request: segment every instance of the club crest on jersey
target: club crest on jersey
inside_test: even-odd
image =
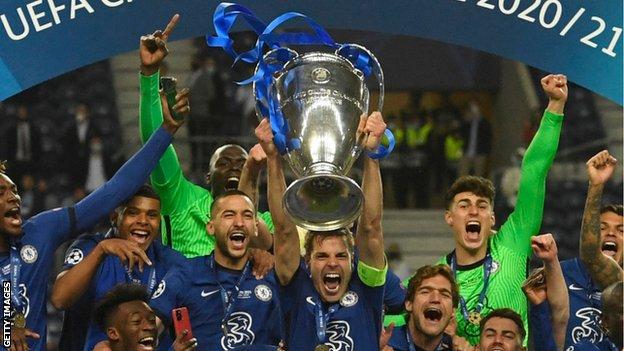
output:
[[[65,263],[71,265],[75,265],[82,261],[84,257],[83,253],[80,249],[76,248],[73,248],[67,255],[66,260],[65,258]]]
[[[36,248],[31,245],[26,245],[22,247],[20,251],[20,255],[23,261],[30,264],[35,262],[36,261],[38,257],[38,253],[36,249]]]
[[[155,292],[153,293],[152,298],[153,299],[160,297],[165,290],[166,288],[166,284],[164,280],[162,280],[159,284]]]
[[[500,263],[494,260],[492,260],[492,266],[491,264],[490,274],[494,274],[495,273],[499,270],[500,266]]]
[[[327,334],[327,342],[324,343],[331,345],[331,351],[354,351],[354,345],[353,340],[350,335],[350,325],[345,321],[339,320],[337,321],[333,321],[328,323],[326,332]]]
[[[267,285],[261,284],[257,286],[256,286],[254,290],[254,293],[257,298],[262,301],[267,301],[271,300],[272,296],[272,291]]]
[[[358,294],[352,291],[348,291],[341,299],[340,301],[340,305],[344,307],[350,307],[354,305],[358,302]]]

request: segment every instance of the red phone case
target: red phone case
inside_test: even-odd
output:
[[[185,306],[180,308],[172,309],[172,318],[175,331],[176,337],[182,334],[184,330],[188,330],[188,334],[183,338],[183,341],[187,341],[193,338],[188,310]]]

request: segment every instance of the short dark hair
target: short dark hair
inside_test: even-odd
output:
[[[306,233],[304,244],[305,254],[305,258],[307,262],[310,259],[314,240],[315,240],[320,244],[326,239],[330,237],[342,237],[347,247],[348,251],[352,254],[354,253],[354,239],[353,235],[349,229],[345,228],[341,228],[336,230],[330,231],[311,231],[311,230]]]
[[[522,340],[524,340],[526,333],[524,326],[523,321],[521,317],[518,313],[513,310],[509,308],[498,308],[500,309],[495,309],[490,312],[486,317],[481,320],[480,325],[480,329],[482,333],[484,327],[488,320],[495,317],[507,319],[512,320],[516,325],[519,331]]]
[[[623,205],[621,204],[608,204],[610,205],[606,205],[601,208],[600,214],[603,214],[608,212],[612,212],[620,216],[623,216]]]
[[[471,192],[478,196],[487,198],[492,206],[494,205],[495,189],[493,183],[488,179],[477,176],[462,176],[456,180],[447,191],[445,201],[446,205],[446,209],[450,209],[452,205],[455,196],[460,193],[465,192]]]
[[[151,186],[147,184],[143,184],[145,185],[140,186],[138,190],[131,196],[125,199],[120,205],[121,206],[126,206],[136,197],[144,197],[154,199],[160,202],[161,200],[160,196],[159,196]]]
[[[210,206],[209,214],[212,219],[213,211],[217,203],[222,199],[229,196],[241,196],[245,197],[250,200],[254,208],[253,209],[255,212],[255,205],[253,199],[248,195],[244,192],[239,190],[233,189],[224,192],[216,196]]]
[[[118,284],[106,293],[104,297],[96,304],[94,316],[96,322],[105,332],[108,327],[112,325],[112,317],[120,304],[132,301],[141,301],[147,303],[149,302],[149,295],[146,289],[142,285],[136,284]]]
[[[453,307],[457,307],[460,298],[458,286],[453,273],[448,266],[449,265],[440,264],[436,265],[426,265],[419,268],[416,272],[409,280],[406,297],[406,301],[412,301],[417,290],[421,285],[424,280],[440,275],[446,278],[450,282]]]

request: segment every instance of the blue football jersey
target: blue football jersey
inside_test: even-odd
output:
[[[130,283],[135,283],[140,284],[146,288],[151,295],[156,289],[157,283],[164,278],[168,270],[184,265],[187,260],[179,253],[165,246],[158,240],[154,240],[147,251],[147,255],[154,266],[145,266],[141,273],[136,265],[131,275],[127,273],[125,266],[117,256],[108,256],[102,261],[94,278],[94,282],[92,294],[97,302],[100,299],[117,284]],[[98,342],[108,339],[103,330],[94,322],[90,319],[83,350],[87,351],[91,351]],[[158,350],[168,350],[173,341],[167,337],[160,340]]]
[[[247,268],[245,272],[230,270],[217,265],[212,255],[193,258],[186,266],[171,270],[160,283],[152,297],[151,306],[167,326],[172,326],[171,312],[174,308],[185,307],[189,310],[192,332],[198,343],[197,350],[224,350],[249,349],[248,345],[277,345],[281,339],[280,313],[276,278],[273,272],[258,281]],[[229,301],[233,301],[230,313],[225,322],[227,333],[223,331],[222,325],[227,305],[224,300],[229,293]]]
[[[111,212],[118,204],[131,195],[144,183],[171,141],[172,136],[161,127],[139,151],[119,169],[117,173],[108,181],[74,206],[45,211],[27,220],[22,226],[22,235],[15,244],[21,268],[17,286],[12,288],[18,294],[26,320],[26,327],[40,335],[40,340],[28,339],[29,350],[40,351],[46,350],[46,311],[47,283],[50,271],[53,267],[55,250],[72,236],[85,231]],[[0,254],[0,267],[2,267],[2,280],[11,280],[10,253]],[[0,350],[6,349],[0,346]]]
[[[372,350],[378,351],[379,341],[382,325],[382,311],[384,295],[384,286],[376,287],[369,287],[362,282],[356,269],[354,269],[346,293],[341,299],[336,311],[330,316],[326,326],[326,339],[325,344],[332,350],[359,350],[363,351]],[[299,268],[288,285],[280,287],[281,305],[285,320],[286,342],[288,350],[312,351],[318,344],[315,310],[320,297],[313,284],[308,270],[302,258]],[[322,306],[324,313],[328,312],[329,306]]]
[[[600,327],[601,313],[601,290],[593,283],[589,274],[579,258],[576,258],[568,260],[562,261],[561,266],[568,289],[570,302],[570,315],[566,335],[565,349],[570,351],[575,350],[574,346],[584,341],[591,343],[608,350],[612,343],[608,339],[608,338],[602,331]]]
[[[529,317],[530,335],[533,340],[533,344],[539,351],[555,351],[557,350],[552,327],[552,323],[550,307],[547,300],[540,304],[530,306],[529,313]]]
[[[90,321],[90,314],[93,308],[95,301],[93,280],[88,290],[68,309],[64,311],[63,325],[59,342],[59,350],[70,351],[82,351],[83,349],[88,328]],[[75,240],[66,251],[62,271],[67,271],[82,261],[97,246],[99,242],[111,235],[110,231],[105,233],[89,234],[82,235]]]
[[[408,339],[407,330],[407,325],[403,325],[405,326],[395,327],[387,345],[392,347],[394,351],[411,351]],[[442,338],[435,350],[438,351],[452,351],[452,339],[448,334],[443,334]],[[425,351],[416,345],[412,344],[414,347],[413,351]]]
[[[18,287],[11,286],[13,290],[18,292],[26,319],[26,326],[41,336],[40,340],[28,339],[28,345],[31,350],[45,350],[46,344],[46,310],[47,284],[49,275],[54,263],[54,252],[61,243],[68,239],[71,226],[68,207],[41,213],[25,222],[23,226],[23,235],[17,246],[21,265]],[[4,253],[0,258],[0,265],[2,269],[2,281],[11,280],[10,271],[10,253]]]
[[[386,281],[384,293],[384,305],[386,314],[401,314],[404,310],[404,303],[407,293],[406,287],[403,284],[399,277],[392,272],[389,268],[386,275]]]

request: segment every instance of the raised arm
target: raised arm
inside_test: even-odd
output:
[[[569,297],[565,281],[557,255],[557,246],[551,233],[532,237],[531,242],[531,246],[535,255],[544,262],[544,272],[546,283],[547,298],[550,306],[553,337],[558,350],[563,350],[565,342],[565,334],[567,327],[569,316]]]
[[[383,203],[383,195],[381,178],[378,160],[374,160],[369,157],[365,157],[362,185],[362,189],[364,194],[364,204],[362,213],[358,224],[357,233],[355,238],[359,253],[360,261],[369,266],[382,270],[385,266],[384,246],[382,228],[381,224]],[[386,125],[380,112],[374,112],[368,117],[362,115],[358,131],[369,135],[365,147],[369,152],[378,148],[382,136],[386,128]]]
[[[587,166],[589,177],[589,184],[587,197],[582,222],[580,242],[580,254],[582,262],[588,269],[593,281],[602,289],[618,281],[622,281],[623,277],[623,271],[616,261],[602,253],[601,240],[600,215],[601,199],[603,191],[604,185],[613,174],[617,162],[615,158],[611,156],[607,150],[603,150],[588,161]]]
[[[539,128],[529,146],[523,159],[516,207],[503,226],[509,228],[500,232],[512,234],[500,238],[503,244],[527,255],[531,255],[530,237],[538,233],[542,222],[547,175],[555,157],[558,146],[562,124],[564,107],[568,96],[567,79],[565,75],[548,75],[541,80],[542,88],[550,100],[545,111]]]
[[[273,135],[269,121],[267,119],[263,119],[255,130],[256,135],[267,157],[267,168],[268,172],[267,183],[268,204],[273,219],[274,229],[274,238],[275,270],[281,285],[286,285],[290,282],[297,270],[300,263],[299,240],[297,229],[295,225],[286,214],[282,205],[282,200],[286,187],[285,179],[280,157],[273,142]]]
[[[164,151],[171,142],[173,136],[183,122],[174,120],[167,109],[166,99],[162,96],[162,103],[165,110],[165,117],[162,126],[136,154],[122,166],[112,178],[88,196],[75,205],[76,228],[75,232],[79,233],[92,226],[100,219],[106,216],[124,200],[135,193],[141,185],[145,183],[150,173],[156,165]],[[188,99],[184,96],[178,96],[177,102],[174,109],[180,114],[188,113]]]
[[[175,15],[171,20],[164,31],[159,30],[150,35],[141,37],[139,50],[141,63],[140,84],[140,110],[139,120],[141,141],[145,142],[156,129],[163,119],[161,103],[159,97],[159,68],[163,60],[168,54],[166,43],[171,32],[179,20],[179,16]],[[181,166],[172,144],[166,150],[151,175],[152,185],[161,196],[161,200],[163,213],[173,213],[176,205],[186,205],[185,201],[179,201],[179,197],[186,193],[180,187],[193,185],[183,175]],[[182,89],[178,95],[188,96],[190,90]],[[165,192],[169,196],[162,196]]]

